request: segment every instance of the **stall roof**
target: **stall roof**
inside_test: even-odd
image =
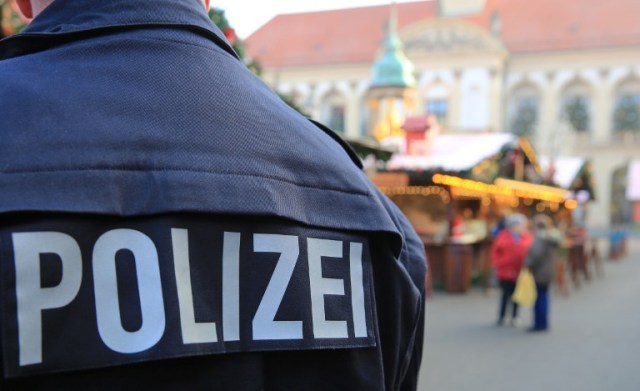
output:
[[[436,184],[449,186],[453,188],[459,188],[470,191],[471,193],[510,197],[527,198],[552,202],[559,203],[563,201],[569,193],[567,190],[555,187],[535,184],[531,183],[503,178],[497,178],[494,184],[486,183],[455,176],[440,174],[435,174],[432,181]]]
[[[436,136],[429,140],[424,150],[424,154],[416,155],[395,154],[387,163],[387,170],[421,170],[440,169],[446,171],[461,171],[470,169],[482,161],[498,153],[508,144],[518,145],[518,137],[509,133],[487,133],[483,134],[464,134],[442,135]]]
[[[586,163],[586,159],[579,157],[553,157],[554,173],[553,178],[551,178],[554,183],[563,188],[568,189],[570,188],[582,168]],[[551,160],[548,156],[539,156],[540,164],[545,173],[548,171]]]
[[[627,192],[627,199],[631,201],[640,201],[640,160],[635,160],[630,163],[628,171]]]

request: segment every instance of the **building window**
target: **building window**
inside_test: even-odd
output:
[[[329,107],[329,113],[328,124],[329,128],[335,131],[340,132],[344,132],[345,112],[344,106],[337,105],[333,105]]]
[[[615,104],[613,117],[614,125],[614,130],[619,131],[640,131],[640,92],[636,93],[625,93],[618,95]]]
[[[523,96],[516,98],[516,102],[514,112],[511,123],[511,132],[519,136],[529,136],[533,135],[535,126],[537,121],[538,111],[538,99],[534,96]]]
[[[326,96],[323,101],[321,115],[321,122],[334,131],[339,132],[345,132],[345,123],[346,103],[343,96],[337,92],[333,92]]]
[[[581,132],[587,132],[591,130],[591,104],[590,100],[591,90],[589,83],[577,77],[574,81],[567,85],[563,90],[560,110],[561,114],[561,119],[567,123],[574,131]]]
[[[372,114],[372,109],[368,103],[367,97],[365,95],[360,102],[360,108],[359,112],[361,113],[359,126],[360,128],[360,136],[368,136],[370,133],[371,124],[370,123],[371,119],[370,118]]]
[[[448,86],[438,79],[437,79],[423,91],[422,97],[424,104],[424,111],[426,115],[432,115],[437,118],[438,123],[441,127],[446,128],[448,124],[450,94]]]
[[[538,92],[534,85],[524,82],[512,91],[509,108],[509,122],[510,132],[520,136],[533,136],[537,123],[539,108]]]
[[[429,115],[433,115],[437,118],[439,123],[443,124],[446,123],[448,112],[448,101],[445,99],[429,99],[426,104],[426,113]]]
[[[572,127],[575,131],[582,132],[589,131],[591,127],[590,108],[590,102],[588,96],[584,95],[573,95],[565,97],[563,107],[563,117]]]

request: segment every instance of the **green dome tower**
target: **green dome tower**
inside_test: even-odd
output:
[[[383,45],[383,55],[374,63],[372,72],[373,76],[371,83],[371,88],[398,87],[402,88],[415,87],[416,81],[413,73],[414,69],[413,65],[403,52],[403,45],[397,33],[397,19],[394,6],[388,25]]]
[[[397,33],[397,19],[395,3],[391,8],[391,14],[386,27],[386,32],[382,47],[382,55],[373,63],[371,84],[368,91],[369,127],[371,134],[380,141],[390,137],[402,137],[406,134],[402,128],[405,117],[415,110],[416,102],[414,67],[412,63],[403,52],[403,45]]]

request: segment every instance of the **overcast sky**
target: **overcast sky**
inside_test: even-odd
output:
[[[391,0],[325,0],[321,1],[299,0],[251,0],[247,1],[231,0],[211,0],[211,6],[224,9],[228,20],[240,38],[245,39],[252,33],[275,16],[279,14],[304,12],[344,8],[350,8],[373,5],[392,4]],[[412,1],[410,0],[398,0],[399,3]]]

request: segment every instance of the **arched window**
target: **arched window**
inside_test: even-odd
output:
[[[591,106],[590,91],[587,85],[581,82],[577,81],[568,85],[562,92],[561,111],[561,118],[569,123],[573,130],[580,132],[585,132],[591,130]]]
[[[537,123],[539,107],[539,102],[538,93],[534,86],[527,84],[522,84],[513,90],[510,108],[510,131],[515,134],[521,136],[529,136],[533,135]]]
[[[613,127],[615,131],[632,131],[636,132],[640,131],[640,81],[636,79],[628,79],[620,83],[615,93],[613,117]]]
[[[344,97],[337,91],[332,91],[326,95],[322,102],[321,115],[321,122],[323,123],[331,129],[337,132],[345,132],[345,124],[346,102]]]

